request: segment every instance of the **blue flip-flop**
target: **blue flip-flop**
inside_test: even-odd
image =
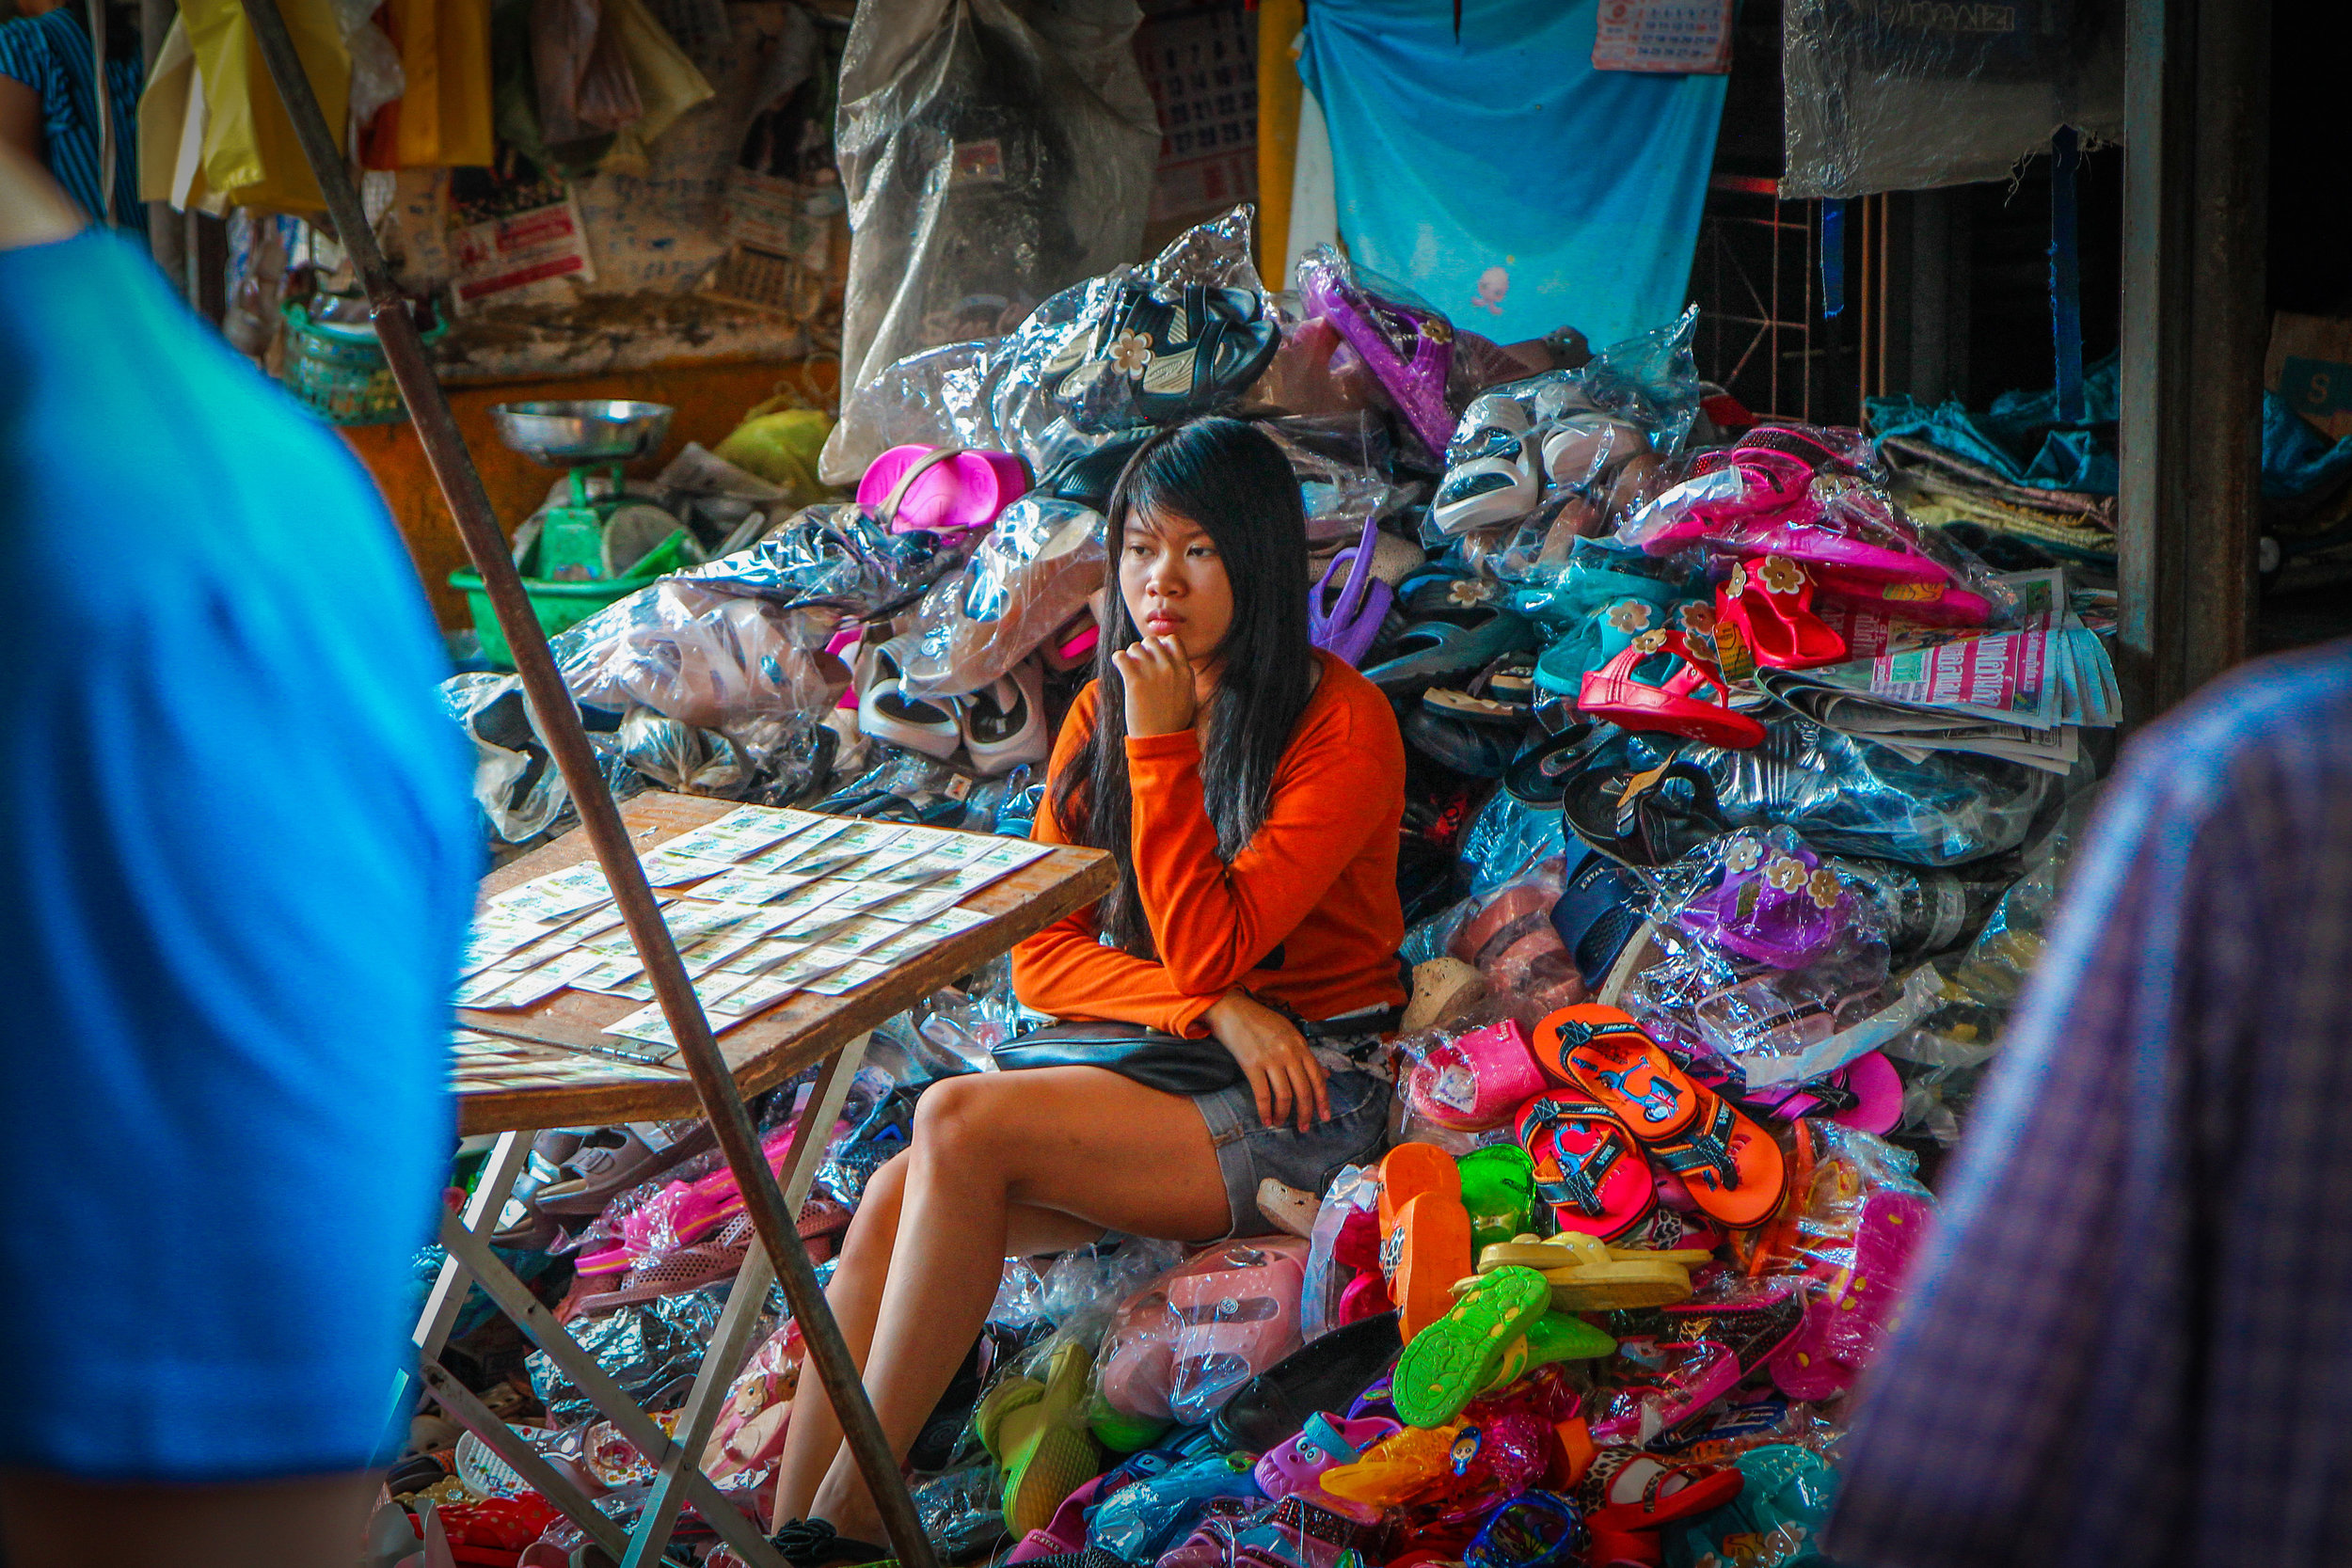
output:
[[[1532,622],[1506,610],[1494,610],[1478,625],[1463,625],[1449,621],[1433,621],[1411,626],[1393,644],[1391,658],[1363,672],[1365,677],[1391,695],[1415,695],[1441,680],[1475,673],[1504,654],[1533,650],[1540,645],[1541,635]]]

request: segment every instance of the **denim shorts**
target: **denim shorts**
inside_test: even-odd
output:
[[[1332,1117],[1301,1134],[1294,1123],[1271,1128],[1261,1122],[1253,1090],[1247,1081],[1215,1093],[1192,1097],[1210,1132],[1233,1223],[1229,1234],[1264,1234],[1269,1227],[1255,1201],[1259,1184],[1268,1178],[1318,1196],[1343,1165],[1370,1164],[1378,1157],[1387,1135],[1391,1084],[1370,1071],[1333,1071],[1327,1080]]]

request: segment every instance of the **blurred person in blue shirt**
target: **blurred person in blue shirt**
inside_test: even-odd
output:
[[[370,481],[347,451],[180,306],[136,246],[95,228],[38,166],[0,143],[0,688],[9,699],[0,771],[0,1536],[8,1568],[69,1564],[350,1568],[414,1315],[410,1262],[433,1227],[453,1137],[445,1085],[450,994],[478,866],[464,741],[436,702],[446,662],[414,570]]]

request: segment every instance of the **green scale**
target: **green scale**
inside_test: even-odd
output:
[[[660,448],[675,410],[661,404],[622,399],[503,404],[491,408],[494,427],[505,446],[542,464],[568,471],[564,501],[547,506],[516,531],[513,546],[516,566],[544,631],[552,636],[667,573],[689,564],[687,530],[666,510],[627,493],[623,467]],[[464,569],[451,575],[452,584],[467,594],[485,654],[498,666],[511,668],[511,655],[477,573]]]

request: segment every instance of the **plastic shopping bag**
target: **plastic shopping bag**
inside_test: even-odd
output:
[[[207,119],[202,150],[202,175],[207,189],[236,204],[300,214],[323,213],[324,198],[296,140],[289,116],[267,71],[239,0],[183,0],[181,9],[201,79]],[[329,0],[281,0],[280,10],[331,134],[340,138],[348,113],[352,61]]]

